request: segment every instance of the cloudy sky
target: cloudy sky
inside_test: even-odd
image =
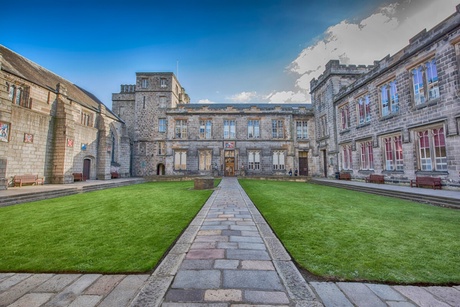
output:
[[[398,51],[408,44],[408,40],[425,28],[429,29],[455,12],[459,0],[324,0],[320,1],[300,0],[129,0],[64,0],[56,1],[17,0],[1,3],[0,44],[18,53],[91,92],[111,108],[111,94],[119,92],[121,84],[134,84],[136,72],[166,71],[175,73],[190,96],[192,103],[205,102],[233,103],[248,102],[310,102],[309,81],[319,76],[328,60],[338,59],[345,64],[370,64]]]

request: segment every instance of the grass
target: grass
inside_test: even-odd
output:
[[[365,280],[377,282],[397,283],[460,284],[460,210],[435,207],[398,199],[350,191],[342,189],[302,183],[247,180],[240,180],[241,184],[252,200],[267,220],[292,256],[299,265],[314,274],[335,280]]]
[[[193,182],[157,182],[129,186],[81,194],[0,208],[0,272],[80,272],[125,273],[145,272],[152,269],[197,213],[213,191],[207,190],[193,190]]]

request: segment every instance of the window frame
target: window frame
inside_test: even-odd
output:
[[[437,171],[443,172],[448,171],[447,158],[447,149],[445,131],[445,126],[437,126],[435,127],[429,127],[422,130],[415,131],[417,159],[417,166],[420,171],[426,171],[430,172]]]
[[[272,153],[272,160],[273,170],[277,171],[278,170],[285,170],[285,166],[286,152],[283,150],[274,150]]]
[[[224,119],[224,126],[223,124],[224,132],[223,138],[226,139],[236,139],[236,120],[234,119]]]
[[[186,119],[176,119],[175,122],[174,138],[177,139],[187,139],[188,132],[187,125],[188,124]]]
[[[210,149],[201,149],[203,150],[199,150],[199,166],[198,166],[200,171],[210,171],[212,168],[212,150]]]
[[[177,149],[175,150],[174,151],[174,170],[180,170],[178,171],[187,170],[187,150],[183,149]]]
[[[167,118],[159,118],[158,132],[161,133],[166,133],[167,131]]]
[[[248,133],[247,135],[248,139],[258,139],[261,137],[260,134],[260,120],[258,119],[249,119],[248,122],[247,127]]]
[[[212,137],[212,120],[210,119],[201,119],[200,122],[199,131],[199,135],[200,139],[211,139]]]
[[[394,135],[384,136],[382,138],[383,162],[384,170],[389,172],[400,171],[404,171],[404,158],[402,146],[402,137],[399,133],[398,135]]]
[[[275,139],[284,139],[284,120],[276,119],[272,119],[272,138]]]
[[[432,57],[424,61],[411,68],[410,71],[412,85],[413,101],[415,106],[420,106],[435,100],[440,97],[440,91],[439,78],[437,70],[436,57]]]
[[[296,120],[296,139],[299,140],[304,140],[308,139],[308,121],[306,120]]]
[[[360,151],[360,170],[374,170],[374,165],[373,144],[372,140],[367,140],[369,141],[363,141],[359,143]]]
[[[356,101],[357,109],[357,119],[358,125],[364,125],[370,122],[371,120],[371,112],[370,103],[371,105],[369,94],[365,94],[357,98],[357,103]]]
[[[261,151],[259,150],[248,150],[248,169],[251,170],[260,170],[260,155]]]

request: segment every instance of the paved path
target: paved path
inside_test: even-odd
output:
[[[240,186],[235,178],[225,178],[175,245],[152,275],[48,274],[22,274],[6,273],[0,274],[0,306],[28,307],[53,306],[89,307],[94,306],[167,306],[253,306],[257,305],[286,306],[460,306],[460,287],[431,287],[397,286],[357,283],[305,282],[283,247]]]

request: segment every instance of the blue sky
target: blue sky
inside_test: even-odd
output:
[[[429,28],[455,11],[455,0],[384,1],[380,0],[327,0],[319,1],[297,0],[197,0],[158,1],[154,0],[108,1],[87,0],[35,1],[16,0],[2,3],[0,43],[5,46],[91,92],[111,108],[111,94],[119,91],[121,84],[134,84],[136,72],[170,71],[178,74],[179,80],[190,96],[192,102],[256,102],[309,101],[308,84],[312,77],[319,75],[321,68],[329,58],[340,57],[343,62],[351,61],[366,64],[370,57],[377,60],[404,47],[410,37],[421,31],[425,27]],[[393,47],[388,51],[370,42],[363,61],[352,54],[353,45],[348,47],[338,37],[350,34],[358,40],[360,35],[377,36],[365,33],[362,28],[384,29],[390,24],[392,29],[407,36],[396,42],[387,42]],[[419,13],[429,11],[432,4],[436,4],[435,18],[426,23]],[[410,30],[403,32],[401,26],[408,23]],[[420,22],[407,22],[411,18],[416,18]],[[354,53],[363,55],[362,48]]]

